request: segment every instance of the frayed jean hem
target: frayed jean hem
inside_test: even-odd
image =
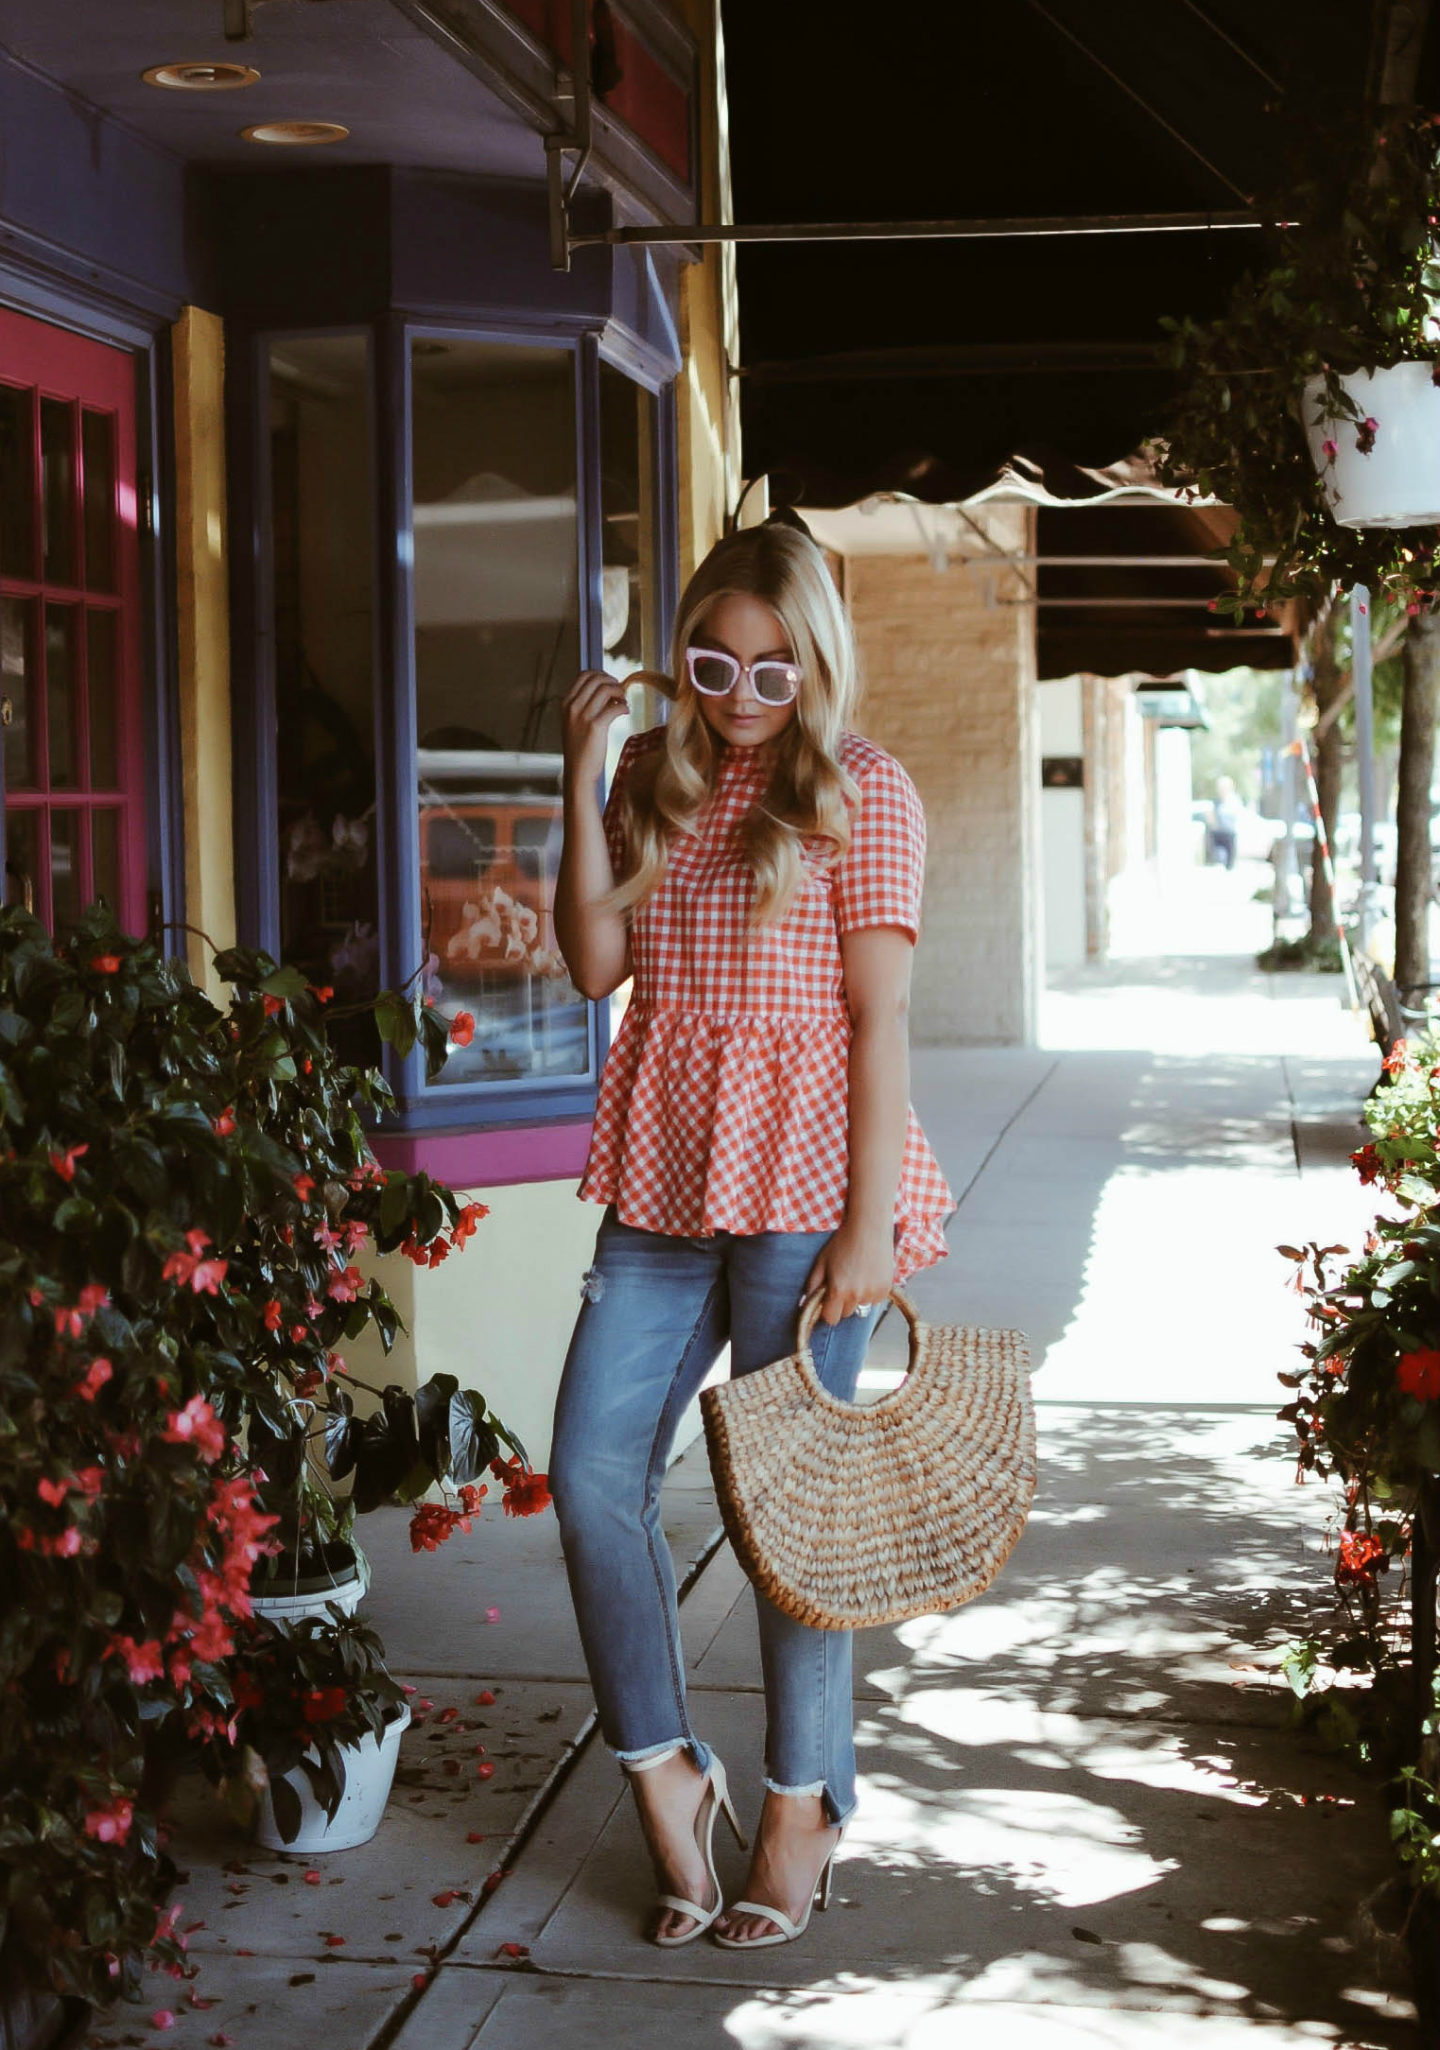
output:
[[[708,1769],[710,1761],[710,1750],[694,1735],[664,1741],[642,1749],[625,1751],[610,1747],[612,1754],[622,1766],[641,1764],[647,1761],[665,1758],[688,1750],[697,1767],[702,1773]]]
[[[820,1796],[822,1800],[822,1807],[828,1822],[833,1826],[843,1826],[855,1811],[857,1803],[853,1798],[848,1808],[841,1812],[824,1780],[797,1786],[786,1786],[764,1775],[763,1784],[767,1790],[781,1796],[799,1797]]]

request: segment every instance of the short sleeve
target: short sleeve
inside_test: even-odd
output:
[[[860,805],[853,819],[850,845],[835,873],[835,919],[839,934],[867,928],[895,926],[907,930],[913,942],[919,936],[925,853],[925,824],[922,803],[909,775],[894,758],[882,754],[859,777]]]

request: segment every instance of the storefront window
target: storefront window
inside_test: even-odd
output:
[[[283,956],[344,1002],[374,994],[379,978],[376,836],[372,467],[367,339],[344,335],[276,340],[268,350],[270,465],[281,943]],[[345,1050],[370,1059],[376,1049],[368,1042]]]
[[[477,1021],[473,1042],[453,1052],[438,1086],[585,1074],[590,1062],[589,1007],[570,982],[553,936],[552,905],[561,839],[559,705],[580,667],[575,360],[571,350],[421,336],[411,343],[415,666],[422,945],[429,993],[446,1012],[469,1011]]]

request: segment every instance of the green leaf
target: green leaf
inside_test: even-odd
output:
[[[461,1389],[452,1395],[449,1408],[450,1477],[456,1487],[476,1481],[499,1452],[499,1440],[488,1418],[484,1398],[472,1390]]]

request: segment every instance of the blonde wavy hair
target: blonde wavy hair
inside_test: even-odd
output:
[[[731,534],[716,545],[691,577],[679,603],[672,648],[672,674],[642,676],[674,700],[663,746],[640,758],[626,780],[621,799],[626,851],[625,874],[609,901],[616,909],[631,910],[654,894],[666,872],[668,845],[675,834],[695,832],[699,814],[715,788],[722,745],[709,725],[686,673],[685,650],[700,637],[707,612],[720,598],[746,594],[768,606],[780,622],[802,679],[792,719],[774,741],[774,764],[769,784],[742,827],[744,857],[757,883],[751,916],[755,925],[783,919],[803,881],[802,845],[807,838],[829,842],[836,860],[847,850],[858,789],[839,761],[839,745],[857,694],[856,661],[849,620],[820,550],[806,532],[774,521]]]

